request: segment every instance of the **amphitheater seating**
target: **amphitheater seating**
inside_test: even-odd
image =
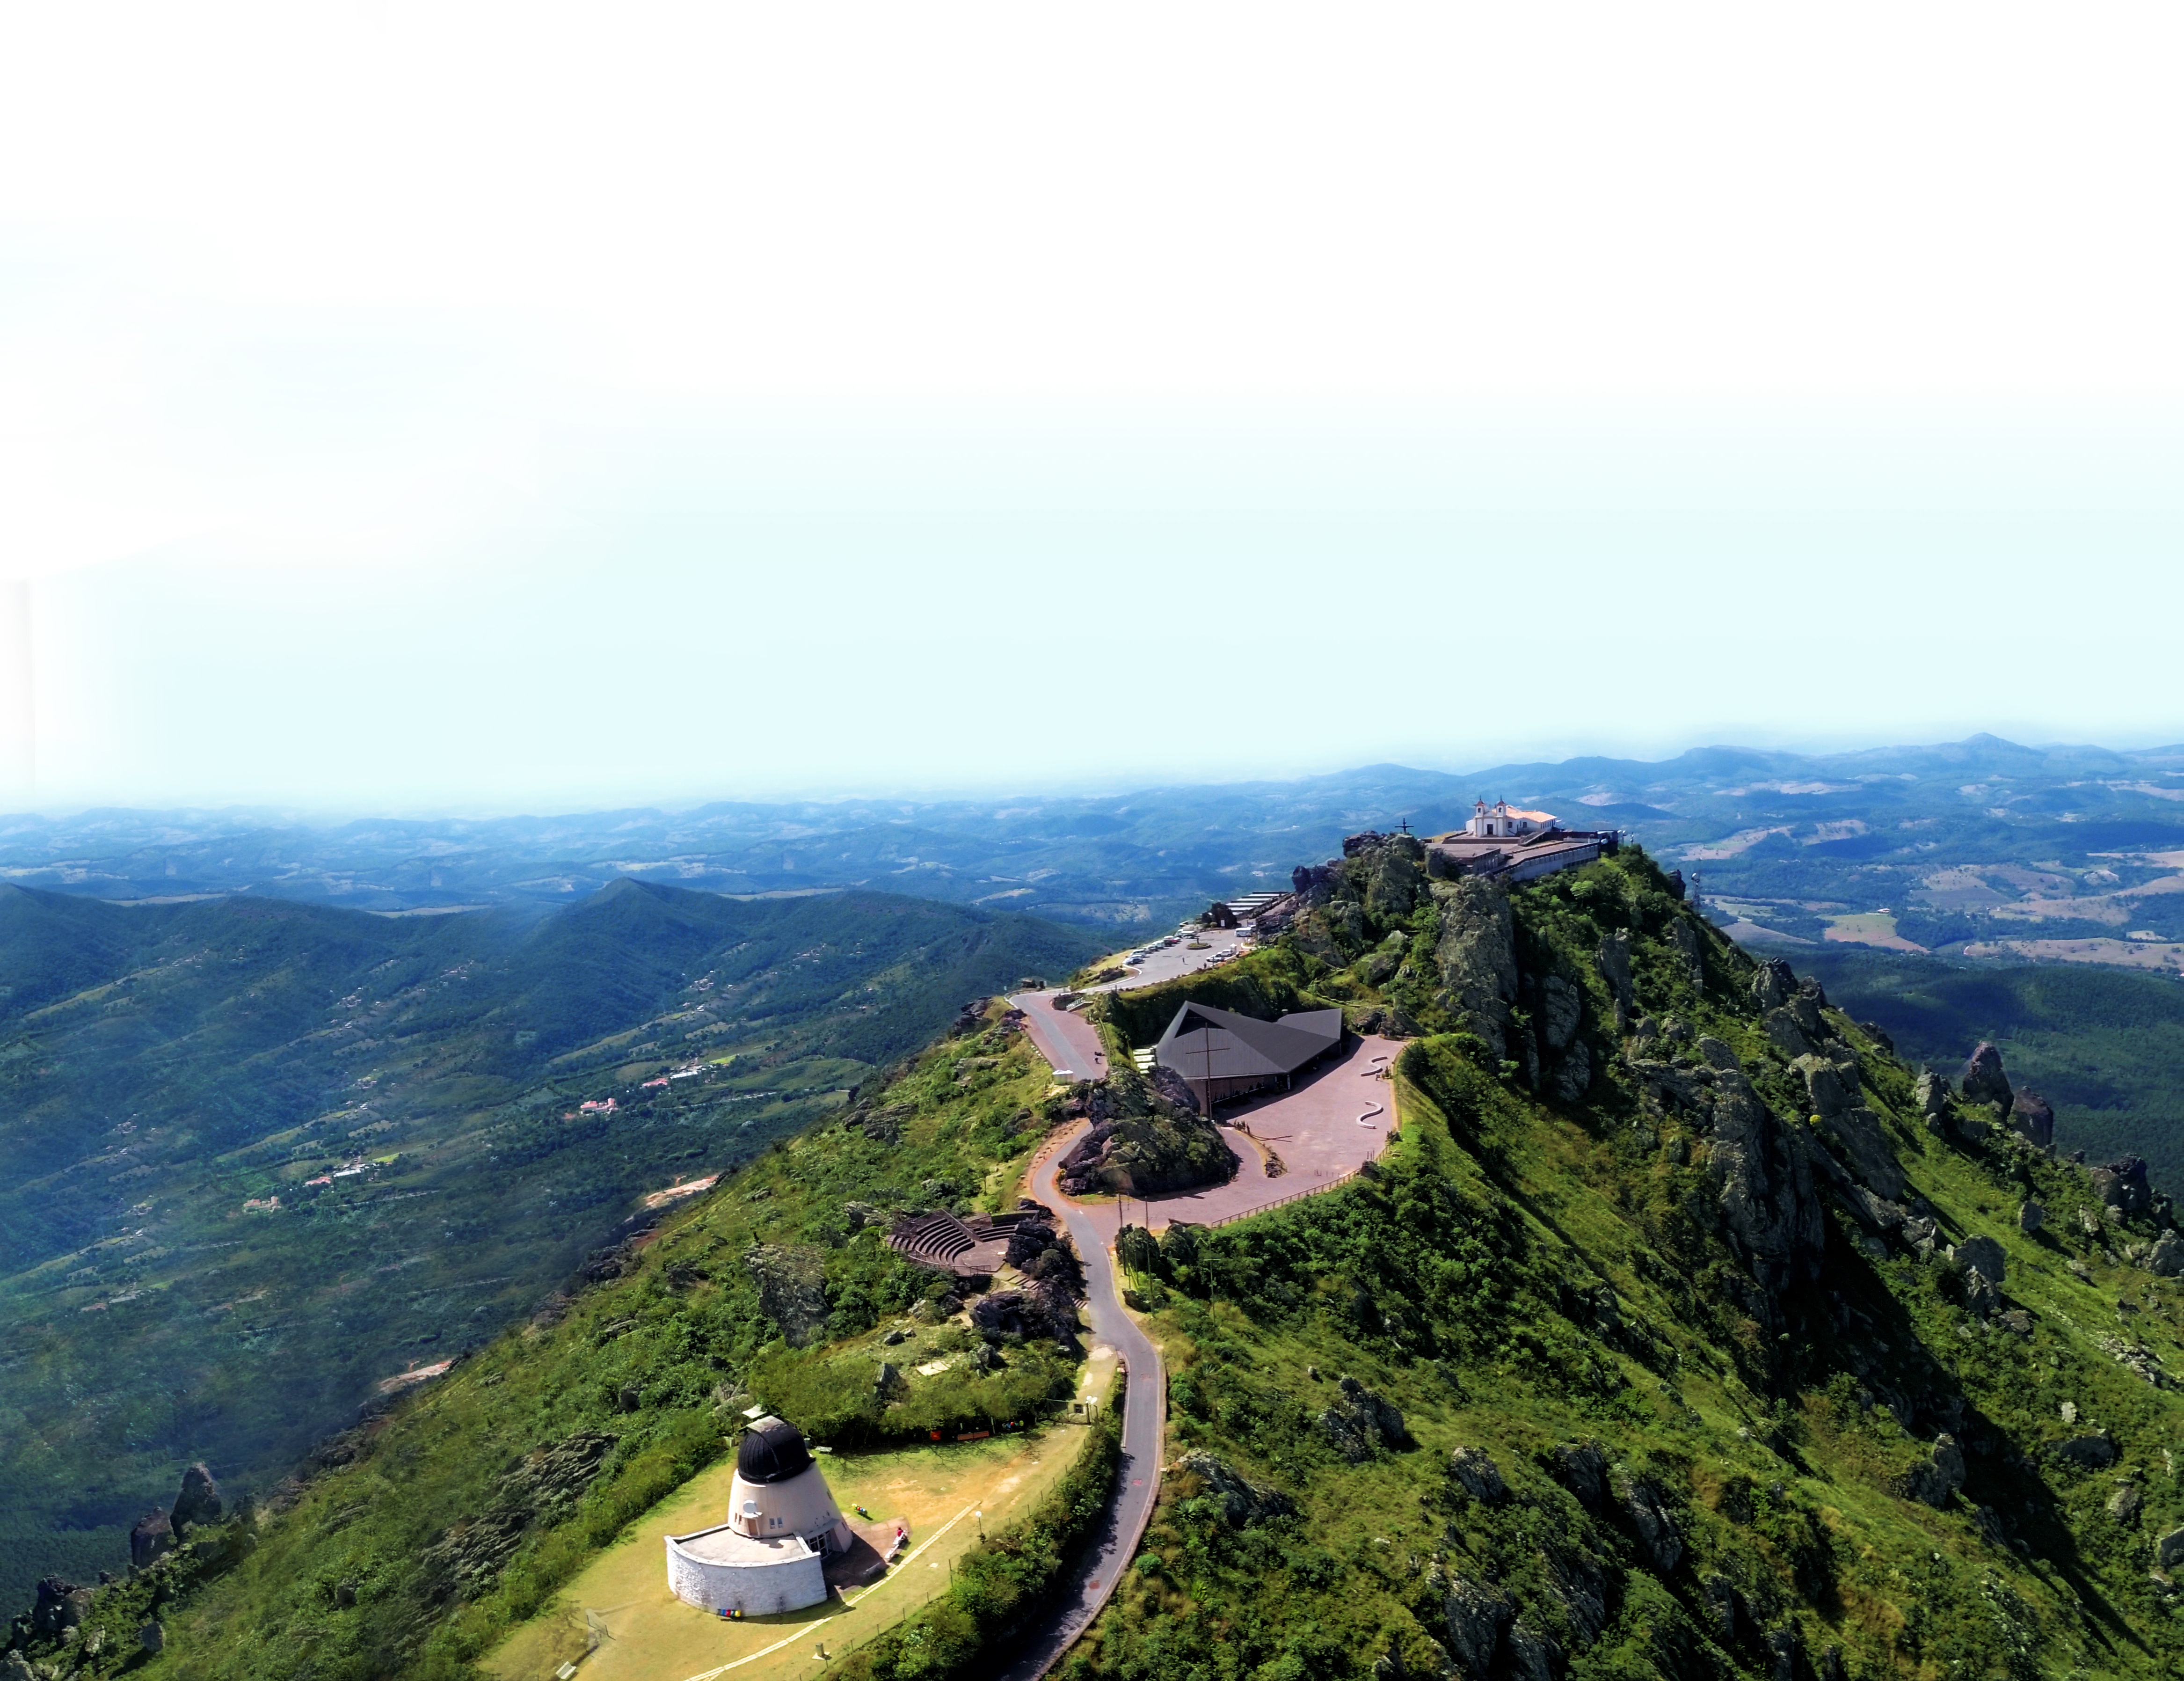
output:
[[[1006,1261],[1011,1233],[1025,1221],[1043,1219],[1043,1215],[1030,1211],[998,1215],[975,1214],[966,1218],[944,1211],[905,1215],[889,1233],[887,1243],[912,1261],[961,1276],[991,1276]]]

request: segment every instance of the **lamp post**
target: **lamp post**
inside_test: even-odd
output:
[[[978,1526],[979,1539],[983,1541],[985,1538],[983,1522],[983,1510],[974,1511],[974,1518]]]

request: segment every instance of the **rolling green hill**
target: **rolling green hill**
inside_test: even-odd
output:
[[[1168,1358],[1169,1430],[1161,1505],[1122,1589],[1059,1673],[1162,1681],[1344,1678],[2170,1676],[2184,1663],[2184,1407],[2170,1377],[2184,1360],[2184,1244],[2166,1199],[2056,1161],[1972,1103],[1916,1084],[1844,1011],[1707,927],[1635,852],[1513,891],[1429,877],[1406,841],[1349,860],[1285,942],[1223,976],[1423,1028],[1397,1063],[1400,1136],[1371,1174],[1239,1224],[1127,1245],[1137,1290]],[[320,1458],[326,1468],[292,1497],[231,1522],[183,1565],[105,1592],[92,1619],[125,1631],[160,1598],[172,1640],[144,1674],[203,1677],[455,1676],[649,1505],[720,1451],[724,1429],[752,1394],[822,1436],[889,1427],[870,1380],[890,1320],[951,1335],[853,1207],[1005,1199],[1054,1108],[1040,1067],[994,1025],[975,1047],[937,1045],[830,1125],[765,1154],[569,1310],[512,1334]],[[900,1633],[850,1651],[843,1670],[878,1681],[991,1673],[994,1597],[1044,1583],[1054,1555],[1002,1535]],[[616,1438],[598,1482],[563,1505],[508,1505],[526,1452],[588,1432]],[[756,1239],[805,1248],[827,1310],[823,1334],[794,1349]],[[452,1587],[448,1568],[477,1548],[482,1567]],[[1002,1372],[1039,1369],[1028,1349],[1008,1349]]]
[[[206,1457],[235,1488],[267,1487],[393,1375],[454,1355],[531,1309],[655,1187],[733,1166],[826,1113],[860,1082],[932,1037],[968,998],[1081,963],[1096,942],[1082,932],[1018,917],[876,893],[745,901],[624,880],[541,920],[500,912],[398,919],[252,897],[135,907],[0,886],[0,1594],[17,1600],[48,1570],[87,1576],[126,1561],[125,1525],[171,1493],[181,1465]]]

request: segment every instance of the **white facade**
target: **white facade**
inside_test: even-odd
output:
[[[840,1550],[851,1544],[852,1535],[816,1462],[786,1481],[771,1483],[748,1482],[739,1469],[732,1483],[727,1525],[739,1533],[756,1539],[774,1540],[786,1536],[799,1537],[825,1551]]]
[[[1466,834],[1475,838],[1504,838],[1527,835],[1557,826],[1558,819],[1551,813],[1512,807],[1504,801],[1498,801],[1490,807],[1482,800],[1475,802],[1474,816],[1467,826]]]
[[[827,1595],[821,1554],[797,1536],[772,1541],[756,1540],[724,1524],[709,1530],[666,1538],[666,1567],[671,1589],[685,1602],[708,1611],[738,1611],[751,1617],[790,1611],[822,1602]]]

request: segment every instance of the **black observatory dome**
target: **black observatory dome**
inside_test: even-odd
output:
[[[813,1461],[800,1432],[792,1425],[777,1417],[768,1416],[758,1420],[741,1440],[738,1455],[738,1472],[745,1482],[762,1485],[785,1482],[810,1466]]]

